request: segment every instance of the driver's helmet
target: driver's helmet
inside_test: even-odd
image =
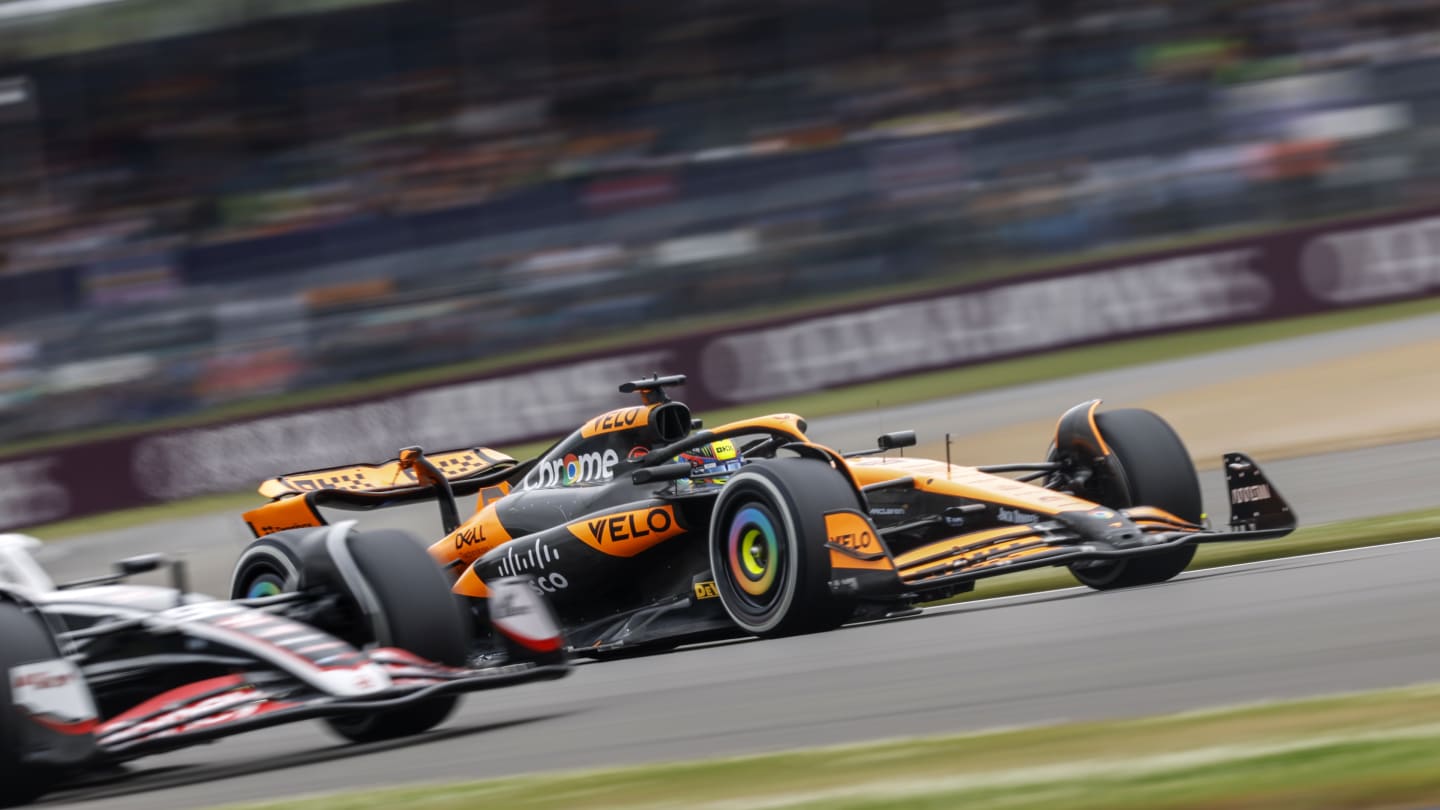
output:
[[[744,460],[742,455],[730,439],[721,439],[681,453],[674,460],[689,462],[692,468],[691,479],[702,478],[717,484],[726,480],[726,474],[740,468]]]

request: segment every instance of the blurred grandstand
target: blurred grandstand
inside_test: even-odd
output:
[[[668,319],[934,276],[955,280],[1009,262],[1435,201],[1440,176],[1440,0],[1303,0],[1191,3],[1156,0],[772,0],[486,1],[7,0],[0,12],[0,441],[173,416],[209,406],[616,332],[639,319]]]

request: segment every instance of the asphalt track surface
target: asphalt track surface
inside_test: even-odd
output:
[[[581,665],[565,680],[472,695],[449,724],[406,745],[340,746],[315,723],[283,727],[136,763],[130,778],[71,790],[46,802],[54,807],[165,810],[377,786],[781,750],[880,738],[1159,713],[1252,701],[1412,684],[1440,677],[1440,623],[1436,623],[1440,539],[1192,572],[1170,583],[1122,592],[1097,593],[1076,589],[931,609],[921,616],[846,628],[826,634],[776,641],[747,640],[634,659]]]
[[[1336,357],[1440,338],[1440,314],[1413,318],[1283,340],[1202,355],[925,402],[869,413],[813,419],[810,434],[817,440],[844,450],[870,447],[879,432],[915,428],[922,442],[934,441],[946,432],[972,432],[1039,419],[1054,419],[1068,407],[1090,398],[1105,398],[1108,407],[1120,407],[1197,384],[1257,375]],[[1294,506],[1304,525],[1440,506],[1440,440],[1416,442],[1286,460],[1257,459]],[[227,589],[230,567],[251,538],[236,512],[228,511],[99,533],[48,545],[40,559],[59,580],[102,573],[111,559],[156,551],[184,554],[190,562],[195,589],[216,594]],[[374,528],[403,528],[422,537],[439,537],[440,523],[433,507],[405,507],[365,517],[364,525]],[[1215,515],[1227,515],[1222,476],[1212,471],[1202,474],[1208,510]],[[1035,457],[1041,457],[1050,436],[1036,436]],[[964,446],[955,447],[955,462],[965,463]],[[286,468],[283,459],[277,459],[277,470]]]
[[[747,753],[879,738],[1162,712],[1240,702],[1407,684],[1440,678],[1440,623],[1435,622],[1440,545],[1436,540],[1196,572],[1164,585],[1103,595],[1079,589],[933,609],[923,616],[783,641],[743,641],[603,664],[583,664],[566,680],[472,695],[446,726],[410,744],[341,746],[316,723],[287,726],[135,763],[129,778],[75,788],[46,802],[53,806],[164,810],[396,784],[467,779],[526,772]],[[1438,315],[863,414],[813,421],[813,436],[836,447],[865,447],[881,431],[915,427],[922,437],[1052,416],[1076,402],[1098,396],[1117,406],[1187,386],[1440,335]],[[1306,525],[1440,505],[1440,441],[1425,441],[1276,461],[1259,459]],[[146,551],[178,551],[189,557],[199,591],[223,591],[230,565],[249,537],[237,515],[226,513],[170,521],[51,544],[40,555],[58,579],[99,573],[113,558]],[[439,523],[432,509],[411,507],[366,519],[367,526],[392,526],[435,537]],[[1223,481],[1214,470],[1202,475],[1211,514],[1225,515]]]

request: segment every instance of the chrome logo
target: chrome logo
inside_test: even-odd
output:
[[[579,459],[573,454],[567,454],[562,461],[561,474],[561,484],[568,487],[581,479],[581,472]]]

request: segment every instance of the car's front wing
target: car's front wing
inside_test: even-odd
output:
[[[879,595],[888,590],[887,581],[900,591],[919,594],[945,590],[952,591],[983,578],[1042,567],[1066,565],[1079,562],[1115,560],[1147,555],[1190,544],[1223,541],[1263,540],[1288,534],[1289,529],[1214,531],[1198,527],[1183,528],[1158,521],[1136,520],[1141,536],[1123,545],[1087,540],[1055,520],[964,534],[932,542],[894,557],[880,550],[861,556],[852,549],[831,546],[833,560],[839,553],[882,569],[893,566],[893,579],[872,568],[863,572],[869,576],[855,577],[857,572],[834,566],[834,590],[856,592],[856,596]]]
[[[157,753],[244,732],[302,720],[393,710],[441,696],[561,677],[569,671],[568,663],[521,662],[477,669],[461,669],[442,666],[397,649],[381,649],[370,652],[368,658],[382,667],[391,680],[388,688],[358,696],[339,697],[296,686],[295,681],[265,673],[250,675],[236,674],[206,680],[171,690],[99,725],[94,734],[101,756],[121,760]]]
[[[885,529],[872,529],[868,520],[851,511],[826,514],[832,572],[831,590],[861,597],[955,593],[981,578],[1042,567],[1143,556],[1191,544],[1272,539],[1289,534],[1298,525],[1289,505],[1250,458],[1241,453],[1226,453],[1224,459],[1231,510],[1228,530],[1215,530],[1154,507],[1141,506],[1113,511],[1105,507],[1063,512],[1048,516],[1028,515],[1030,522],[971,531],[932,541],[900,553],[893,553],[885,541]],[[922,523],[941,520],[937,515]]]
[[[1159,518],[1145,519],[1131,512],[1135,525],[1140,529],[1139,536],[1124,542],[1088,541],[1058,521],[1047,521],[978,533],[985,536],[964,535],[935,542],[894,557],[897,576],[906,586],[919,589],[948,586],[1009,572],[1088,561],[1106,561],[1146,555],[1189,544],[1222,541],[1263,540],[1287,534],[1289,529],[1214,531]]]

